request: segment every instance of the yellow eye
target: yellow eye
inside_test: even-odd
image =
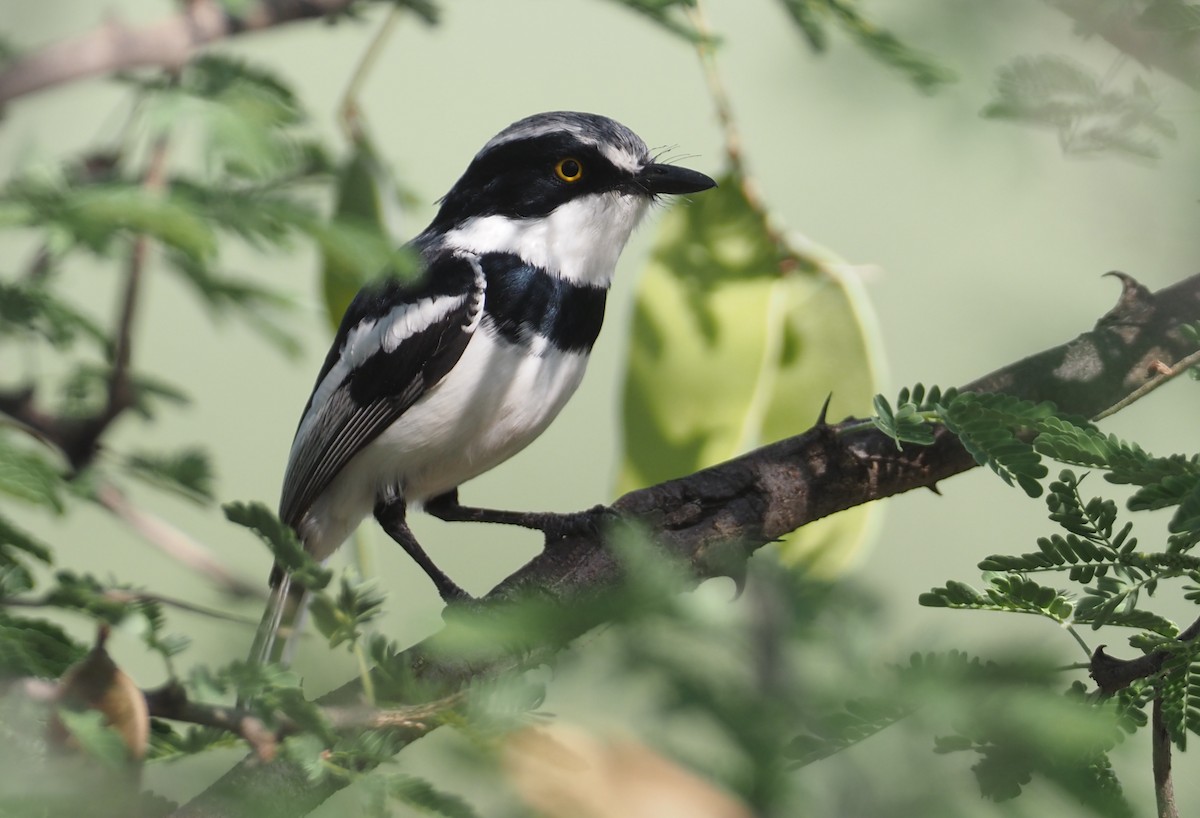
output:
[[[573,183],[578,181],[582,178],[583,170],[581,163],[573,158],[569,157],[560,160],[555,166],[555,173],[563,182]]]

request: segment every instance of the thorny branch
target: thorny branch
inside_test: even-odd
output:
[[[938,482],[975,466],[974,461],[948,430],[937,431],[933,445],[898,449],[889,437],[850,421],[834,425],[820,424],[806,432],[697,473],[625,495],[612,504],[612,511],[641,524],[653,546],[688,569],[696,581],[717,575],[741,576],[748,557],[759,547],[807,523],[846,508]],[[1200,274],[1152,294],[1128,276],[1117,274],[1123,286],[1119,303],[1091,329],[1069,342],[1007,366],[962,387],[969,391],[1001,391],[1035,401],[1052,400],[1064,412],[1093,418],[1197,351],[1179,326],[1200,321]],[[379,700],[409,702],[456,693],[470,681],[550,660],[562,644],[507,642],[466,658],[447,648],[468,628],[530,598],[548,606],[545,615],[567,622],[556,636],[565,641],[599,623],[577,614],[596,607],[571,604],[615,589],[624,581],[622,564],[600,535],[580,535],[558,540],[488,593],[478,611],[457,614],[440,632],[401,653],[373,674]],[[268,769],[252,763],[241,763],[175,814],[179,817],[294,816],[309,813],[341,786],[337,781],[309,782],[295,766],[279,760]],[[361,680],[355,679],[319,700],[323,707],[356,702],[361,697]],[[857,431],[838,434],[855,424]]]
[[[1163,648],[1127,661],[1107,655],[1102,644],[1093,653],[1089,673],[1103,695],[1111,695],[1140,679],[1159,674],[1171,653]],[[1151,736],[1153,773],[1159,818],[1178,818],[1171,773],[1172,767],[1171,737],[1164,718],[1162,694],[1155,694],[1152,703]],[[1181,643],[1193,643],[1200,637],[1200,617],[1175,638]]]

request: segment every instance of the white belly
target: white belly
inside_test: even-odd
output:
[[[487,326],[480,326],[453,369],[400,418],[347,463],[308,511],[300,528],[308,549],[320,560],[332,553],[372,510],[382,487],[395,487],[409,504],[420,503],[446,492],[501,463],[528,445],[549,425],[578,387],[586,369],[587,355],[559,351],[540,338],[535,339],[532,356],[529,347],[495,340]]]

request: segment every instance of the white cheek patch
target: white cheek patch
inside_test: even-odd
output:
[[[544,218],[520,219],[496,215],[471,218],[447,234],[445,241],[449,246],[480,255],[493,252],[514,254],[529,263],[575,283],[604,287],[610,284],[618,258],[633,230],[646,212],[648,201],[645,197],[607,192],[583,196],[565,203]]]

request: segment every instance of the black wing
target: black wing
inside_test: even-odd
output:
[[[414,284],[388,279],[360,290],[346,312],[301,419],[286,470],[280,506],[280,519],[294,527],[347,462],[400,416],[457,363],[480,320],[486,283],[476,256],[447,252],[432,258],[422,279]]]

